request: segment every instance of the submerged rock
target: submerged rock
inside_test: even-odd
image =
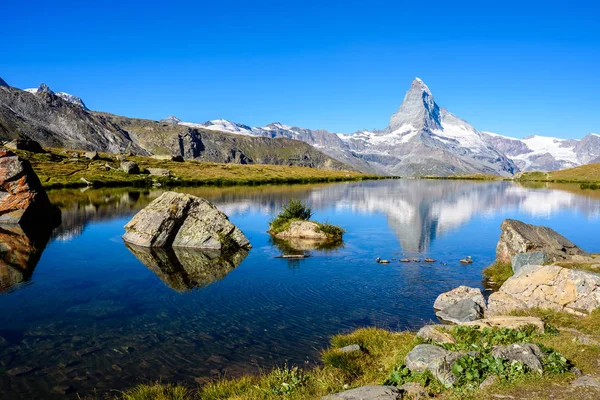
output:
[[[540,251],[546,254],[550,261],[556,261],[563,260],[575,255],[586,255],[584,251],[567,239],[549,227],[531,225],[516,220],[506,219],[501,226],[501,236],[496,249],[496,257],[498,261],[511,262],[511,258],[517,254],[536,251]]]
[[[22,160],[10,151],[0,150],[0,223],[5,224],[36,225],[34,226],[47,225],[56,226],[60,224],[60,210],[51,204],[40,181],[27,160]]]
[[[600,274],[580,270],[563,268],[555,265],[529,266],[523,268],[504,283],[497,292],[491,294],[488,300],[488,308],[486,316],[504,315],[515,310],[531,308],[542,308],[568,312],[579,315],[585,315],[600,307]]]
[[[229,221],[228,217],[207,200],[191,195],[173,192],[165,192],[134,216],[125,226],[126,233],[122,236],[126,242],[143,247],[181,247],[217,250],[225,249],[234,250],[240,248],[249,249],[251,245],[245,235],[233,224]]]

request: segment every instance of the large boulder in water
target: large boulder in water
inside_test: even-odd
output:
[[[245,235],[233,224],[229,221],[228,217],[207,200],[191,195],[173,192],[165,192],[134,216],[125,226],[126,232],[123,236],[124,241],[143,247],[182,247],[202,249],[224,250],[241,248],[246,249],[252,247]]]
[[[567,259],[576,255],[584,255],[587,253],[549,227],[531,225],[516,220],[506,219],[501,226],[502,233],[496,249],[496,257],[498,261],[511,262],[511,258],[517,254],[538,251],[545,253],[547,258],[551,261],[557,261]]]
[[[0,224],[41,225],[47,225],[56,226],[60,224],[60,210],[51,204],[41,183],[28,161],[21,159],[12,152],[5,150],[0,150]]]

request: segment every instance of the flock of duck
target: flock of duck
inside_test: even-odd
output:
[[[405,262],[403,263],[411,262],[418,263],[422,261],[418,258],[402,258],[398,261],[401,262]],[[473,261],[471,256],[467,256],[466,258],[460,260],[461,265],[462,264],[471,264]],[[378,257],[377,256],[376,261],[377,263],[388,264],[392,261],[384,259],[382,259]],[[426,257],[424,260],[425,262],[430,263],[436,262],[436,260],[432,258]],[[393,258],[390,260],[395,261],[397,259]],[[444,266],[447,263],[443,263]]]

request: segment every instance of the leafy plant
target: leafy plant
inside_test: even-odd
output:
[[[305,385],[308,380],[308,376],[297,366],[290,368],[286,365],[282,368],[278,368],[272,371],[272,372],[269,376],[269,389],[273,394],[286,396],[295,392],[299,388]]]

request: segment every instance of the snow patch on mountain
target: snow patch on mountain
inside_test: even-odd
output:
[[[89,110],[81,98],[70,94],[65,92],[53,92],[47,85],[42,83],[39,88],[28,88],[23,90],[27,92],[32,94],[43,93],[48,93],[53,94],[72,104],[74,104],[84,109],[85,110]]]

